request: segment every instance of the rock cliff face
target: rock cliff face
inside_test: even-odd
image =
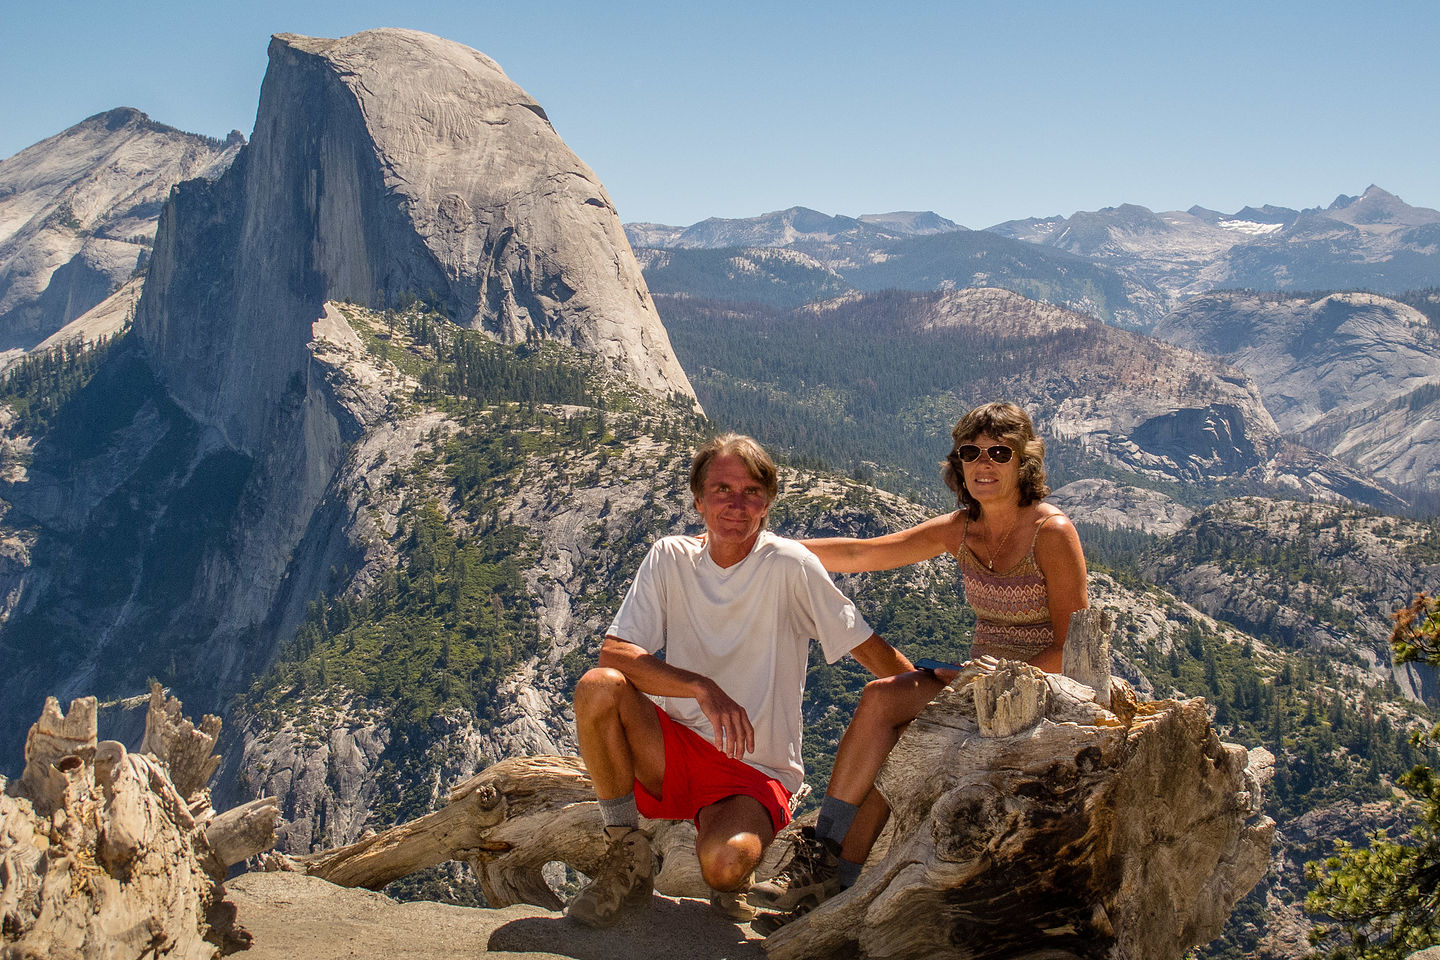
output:
[[[601,376],[665,408],[671,394],[688,410],[695,404],[602,186],[557,138],[540,108],[480,53],[421,33],[381,30],[342,41],[276,38],[253,141],[218,180],[186,180],[165,205],[133,339],[77,401],[85,410],[45,437],[9,436],[6,440],[0,660],[10,677],[3,737],[12,741],[45,696],[80,691],[124,696],[147,674],[175,682],[200,709],[218,710],[261,672],[317,595],[369,590],[396,564],[395,513],[406,492],[399,476],[382,487],[368,474],[383,462],[390,470],[430,453],[455,427],[434,409],[409,407],[416,381],[354,360],[366,351],[344,320],[328,316],[324,298],[336,290],[390,306],[421,296],[492,339],[568,342],[599,364]],[[562,707],[540,709],[541,720],[496,709],[476,733],[472,715],[448,717],[461,757],[550,748],[563,733],[546,719]],[[321,777],[385,746],[390,728],[345,715],[326,728],[333,751],[312,765]],[[302,832],[351,829],[339,805],[310,818],[304,789],[288,811]],[[310,731],[264,730],[274,756],[310,755]],[[532,673],[507,679],[519,714],[546,684]],[[312,769],[299,761],[290,770],[302,786]],[[361,820],[370,809],[368,795],[356,788]],[[573,508],[600,506],[576,497]]]
[[[1350,410],[1406,394],[1427,383],[1440,381],[1440,334],[1418,310],[1387,298],[1365,293],[1337,293],[1318,298],[1267,296],[1239,293],[1219,293],[1196,297],[1165,318],[1152,332],[1156,337],[1189,349],[1210,354],[1246,371],[1260,387],[1268,407],[1281,429],[1295,434],[1311,426],[1333,410]]]
[[[93,394],[111,398],[76,435],[39,444],[6,488],[15,562],[5,566],[6,611],[30,619],[0,650],[15,657],[18,700],[89,689],[118,646],[157,676],[185,674],[187,696],[206,710],[249,684],[316,595],[338,590],[357,569],[372,578],[386,557],[373,523],[362,468],[338,474],[362,437],[371,456],[413,457],[444,417],[399,414],[403,398],[327,361],[326,337],[314,327],[332,291],[391,304],[422,295],[468,325],[505,340],[566,340],[631,384],[694,404],[604,190],[550,129],[542,110],[485,57],[459,45],[407,31],[379,31],[340,41],[276,38],[254,138],[221,178],[181,183],[165,207],[136,321],[139,345]],[[32,637],[55,636],[58,623],[74,656],[65,662],[28,656]],[[159,650],[187,635],[193,645],[174,667]],[[103,574],[86,574],[81,554],[107,557]]]
[[[1440,440],[1426,424],[1426,408],[1440,396],[1440,332],[1419,310],[1383,297],[1361,293],[1339,293],[1317,298],[1221,293],[1196,297],[1165,318],[1153,331],[1155,336],[1184,347],[1213,355],[1245,371],[1258,385],[1280,428],[1316,449],[1338,456],[1391,483],[1434,485],[1440,472]]]
[[[557,137],[541,108],[488,58],[461,45],[409,30],[373,30],[337,41],[280,34],[272,40],[253,141],[219,182],[184,184],[162,218],[155,259],[136,321],[154,365],[175,400],[201,422],[218,428],[232,446],[253,454],[266,442],[284,397],[304,374],[310,328],[326,298],[383,306],[419,296],[460,322],[512,343],[536,337],[562,340],[600,357],[653,392],[693,396],[656,314],[613,207],[598,179]]]
[[[1388,640],[1393,624],[1392,615],[1420,585],[1435,583],[1440,567],[1435,561],[1436,533],[1425,524],[1389,517],[1359,515],[1336,504],[1285,502],[1251,497],[1218,503],[1201,512],[1159,552],[1145,560],[1144,575],[1209,615],[1252,633],[1263,632],[1293,648],[1307,648],[1354,665],[1355,674],[1372,682],[1393,679],[1408,698],[1434,703],[1440,696],[1434,669],[1420,665],[1394,666]]]
[[[150,252],[160,210],[172,186],[183,180],[218,175],[234,158],[244,139],[237,133],[223,143],[163,126],[135,109],[119,108],[87,119],[0,162],[0,352],[2,359],[33,347],[101,302],[144,266]]]

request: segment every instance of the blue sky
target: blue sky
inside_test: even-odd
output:
[[[1159,211],[1200,205],[1230,213],[1245,205],[1322,206],[1375,183],[1417,206],[1440,206],[1440,2],[1156,2],[834,3],[700,3],[422,2],[232,0],[222,6],[170,0],[3,0],[0,24],[0,157],[6,157],[95,113],[121,105],[139,108],[160,122],[204,134],[250,133],[272,32],[339,36],[382,25],[426,30],[483,50],[544,106],[561,136],[602,177],[624,220],[688,224],[710,216],[744,217],[799,204],[834,215],[928,208],[970,227],[1131,202]]]

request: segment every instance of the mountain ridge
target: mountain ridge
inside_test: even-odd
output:
[[[981,230],[949,229],[895,236],[865,231],[866,221],[889,222],[885,216],[835,219],[803,207],[729,221],[713,218],[687,227],[625,226],[632,245],[670,250],[670,264],[684,260],[677,250],[713,250],[765,246],[795,250],[813,258],[858,289],[874,290],[892,286],[915,291],[996,284],[1127,327],[1146,330],[1189,298],[1221,288],[1246,287],[1262,290],[1367,289],[1391,295],[1440,283],[1440,211],[1414,206],[1373,184],[1357,197],[1341,195],[1328,206],[1296,210],[1267,204],[1227,214],[1195,206],[1186,211],[1157,212],[1129,203],[1069,215],[1006,221]],[[703,259],[691,254],[687,268],[698,291],[723,283],[722,276],[701,279]],[[1044,251],[1058,251],[1079,261],[1053,260]],[[985,259],[1006,264],[1003,270],[986,270]],[[782,298],[788,306],[795,293],[787,289]],[[963,265],[973,259],[977,269],[968,272]],[[1023,244],[1011,248],[996,238]]]
[[[191,178],[217,176],[230,164],[245,140],[238,132],[221,142],[158,123],[134,108],[122,107],[94,115],[0,162],[0,362],[13,361],[106,299],[147,264],[161,207],[174,184]]]
[[[897,463],[900,448],[922,450],[951,429],[951,414],[1000,395],[1022,403],[1053,442],[1050,450],[1066,480],[1107,472],[1198,499],[1259,490],[1330,499],[1341,496],[1392,508],[1402,501],[1338,461],[1305,450],[1282,436],[1253,381],[1224,362],[997,288],[970,288],[943,293],[887,291],[786,310],[663,296],[660,306],[707,410],[743,430],[776,439],[796,454],[838,464]],[[904,491],[928,474],[933,457],[907,457],[907,475],[890,477]],[[730,345],[754,341],[763,347],[758,357]],[[956,382],[957,368],[984,371]]]

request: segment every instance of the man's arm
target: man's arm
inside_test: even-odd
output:
[[[672,666],[635,644],[608,634],[602,644],[599,659],[600,666],[618,670],[638,689],[644,693],[667,697],[695,699],[715,731],[715,747],[737,760],[755,749],[754,730],[746,711],[712,680],[695,672]]]
[[[851,656],[872,672],[877,677],[887,677],[913,671],[914,667],[906,657],[876,634],[872,633],[869,638],[850,651]]]

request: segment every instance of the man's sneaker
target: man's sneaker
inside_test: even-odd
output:
[[[730,891],[717,891],[712,888],[710,899],[711,910],[724,918],[741,923],[749,922],[755,918],[758,912],[755,907],[749,904],[744,890]]]
[[[812,909],[842,890],[839,872],[839,848],[831,841],[817,838],[813,827],[805,826],[793,837],[790,858],[782,870],[771,879],[752,885],[747,898],[752,905],[782,912]]]
[[[612,826],[603,829],[609,843],[603,859],[591,880],[582,887],[567,907],[565,914],[585,926],[606,927],[615,923],[625,908],[649,903],[653,889],[654,864],[647,836],[636,827]]]

